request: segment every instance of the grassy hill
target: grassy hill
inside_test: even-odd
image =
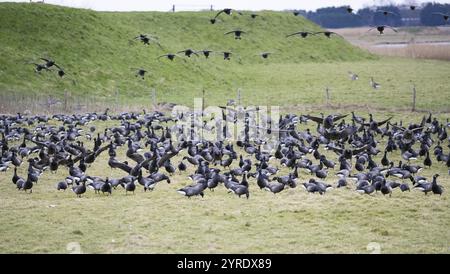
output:
[[[376,58],[339,38],[328,39],[322,35],[305,40],[295,37],[285,39],[286,34],[302,30],[317,31],[321,30],[318,26],[301,17],[294,17],[291,13],[273,12],[261,12],[259,17],[252,19],[249,14],[228,16],[223,14],[220,21],[213,25],[208,21],[216,12],[181,12],[173,13],[151,12],[99,12],[41,4],[0,3],[0,35],[1,39],[0,70],[0,91],[6,92],[62,94],[65,88],[75,94],[112,95],[117,87],[126,97],[147,97],[150,88],[155,87],[167,94],[169,100],[180,102],[179,95],[189,95],[203,89],[213,90],[223,93],[245,84],[250,86],[266,79],[257,75],[259,71],[263,71],[268,64],[297,65],[307,63],[318,63],[339,61],[372,60]],[[202,57],[185,58],[171,62],[167,60],[156,60],[157,56],[170,52],[176,52],[187,48],[222,51],[226,50],[235,53],[231,61],[225,61],[218,55],[206,60]],[[38,60],[43,55],[54,59],[64,67],[68,74],[66,78],[61,79],[54,73],[34,74],[32,65],[25,63]],[[139,42],[130,43],[131,39],[140,33],[148,33],[158,36],[163,49],[158,48],[155,44],[145,46]],[[152,73],[142,82],[134,76],[133,67],[144,67]],[[232,35],[222,35],[226,32],[238,28],[247,31],[242,40],[235,40]],[[256,54],[266,51],[274,52],[272,58],[264,60]],[[270,85],[279,85],[279,81]]]

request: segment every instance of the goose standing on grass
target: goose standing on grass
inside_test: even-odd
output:
[[[270,54],[271,56],[272,52],[264,52],[257,54],[263,58],[263,59],[267,59],[269,56]]]
[[[224,60],[230,60],[231,58],[232,52],[229,52],[225,51],[220,53],[224,54],[223,55]]]
[[[351,80],[354,81],[355,81],[359,79],[359,76],[356,74],[350,71],[348,73]]]
[[[121,185],[125,190],[126,196],[128,192],[132,192],[134,196],[134,192],[136,188],[136,186],[134,182],[134,179],[132,179],[132,180],[126,183],[122,182]]]
[[[317,35],[318,34],[323,34],[326,36],[324,37],[331,38],[332,35],[337,36],[343,38],[342,36],[334,32],[328,31],[320,31],[322,32],[318,32],[314,33]]]
[[[177,54],[182,53],[189,58],[194,54],[194,55],[198,56],[198,53],[195,51],[191,49],[187,49],[177,52]]]
[[[373,77],[371,77],[371,79],[370,84],[373,89],[378,89],[382,86],[380,84],[374,81]]]
[[[391,15],[395,16],[399,16],[398,14],[390,11],[384,10],[377,10],[376,13],[381,13],[385,16]]]
[[[109,178],[107,177],[105,182],[101,185],[100,190],[103,194],[108,193],[110,194],[108,195],[112,195],[112,186],[109,181]]]
[[[167,54],[162,55],[156,58],[159,60],[159,59],[164,57],[171,61],[172,61],[176,58],[174,57],[178,57],[178,55],[176,54],[171,53],[167,53]],[[184,58],[183,60],[185,61]]]
[[[213,17],[215,18],[210,19],[210,23],[213,24],[215,24],[217,20],[217,17],[223,13],[227,15],[231,15],[232,13],[232,9],[230,8],[226,8],[221,10]]]
[[[47,70],[47,71],[49,70],[45,65],[36,63],[30,63],[33,64],[35,66],[34,70],[36,73],[40,73],[43,70]]]
[[[400,186],[400,190],[403,192],[408,191],[410,191],[410,188],[408,184],[406,183],[402,183]]]
[[[423,163],[425,167],[431,167],[432,163],[432,159],[431,161],[429,154],[429,151],[427,150],[426,154],[426,158],[425,158]]]
[[[82,181],[81,184],[76,186],[72,187],[72,191],[76,194],[78,198],[81,198],[81,195],[85,193],[86,191],[85,181]]]

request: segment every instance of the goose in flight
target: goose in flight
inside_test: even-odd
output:
[[[359,76],[356,74],[350,71],[348,73],[351,80],[354,81],[359,79]]]
[[[334,32],[328,31],[321,31],[323,32],[318,32],[314,33],[317,35],[318,34],[324,34],[327,38],[331,38],[332,35],[335,35],[340,37],[343,38],[342,36]]]
[[[239,40],[241,39],[241,35],[247,32],[240,30],[233,30],[225,33],[224,34],[224,35],[228,35],[229,34],[234,33],[235,37],[235,39]]]
[[[136,69],[137,68],[133,69],[136,70],[135,77],[142,77],[140,78],[144,79],[144,77],[147,72],[145,69],[140,68]]]
[[[263,58],[263,59],[267,59],[269,56],[270,54],[271,56],[272,52],[264,52],[257,54]]]
[[[59,70],[57,72],[58,76],[62,78],[65,74],[66,76],[66,73],[62,67],[56,64],[53,65]]]
[[[185,55],[186,56],[190,58],[192,54],[196,54],[194,55],[198,56],[197,52],[191,49],[187,49],[177,52],[177,54],[180,53],[184,53]]]
[[[158,57],[157,59],[159,59],[163,57],[165,57],[171,61],[172,61],[176,58],[175,57],[179,56],[179,55],[171,53],[167,53],[169,54],[165,54]]]
[[[286,38],[297,35],[299,35],[303,38],[305,38],[309,35],[316,35],[316,34],[311,32],[305,31],[300,31],[298,32],[297,32],[286,35]]]
[[[45,63],[46,68],[50,68],[54,65],[56,65],[55,61],[51,59],[47,58],[39,58],[47,63]]]
[[[436,12],[431,14],[436,15],[442,16],[445,21],[448,21],[450,17],[450,15],[448,14],[443,13],[439,12]]]
[[[230,60],[232,53],[233,52],[229,52],[225,51],[224,52],[220,52],[223,54],[224,58],[224,60]]]
[[[381,13],[385,16],[391,15],[398,16],[398,14],[390,11],[384,10],[377,10],[376,13]]]
[[[213,51],[211,50],[205,49],[203,50],[197,51],[197,53],[202,53],[205,57],[207,60],[212,52],[213,54]]]
[[[392,29],[394,32],[398,32],[397,30],[389,26],[385,25],[381,25],[379,26],[373,27],[367,31],[370,31],[374,29],[376,29],[380,34],[381,35],[383,34],[386,28]]]

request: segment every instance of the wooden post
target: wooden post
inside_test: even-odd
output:
[[[413,87],[413,99],[412,112],[415,112],[416,110],[416,88],[414,84]]]
[[[172,12],[175,12],[175,4],[173,4],[172,8]]]
[[[213,5],[210,5],[210,11],[213,11]]]
[[[330,102],[329,104],[330,98],[330,92],[329,87],[326,87],[326,91],[325,89],[326,93],[326,105],[329,106]]]

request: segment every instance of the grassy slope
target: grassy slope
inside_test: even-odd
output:
[[[264,62],[255,54],[265,51],[275,52],[274,57],[265,63],[288,64],[299,64],[307,62],[354,61],[376,58],[339,39],[314,38],[304,41],[297,38],[285,39],[284,34],[305,29],[319,31],[319,27],[301,17],[295,17],[288,13],[272,12],[262,12],[260,17],[254,20],[247,16],[232,15],[222,17],[224,21],[211,25],[208,20],[212,16],[212,12],[193,12],[166,13],[153,12],[107,13],[37,4],[0,3],[0,34],[2,41],[0,60],[0,90],[20,92],[53,92],[61,94],[63,89],[67,89],[77,94],[112,94],[116,86],[128,96],[142,96],[144,90],[148,92],[150,86],[155,86],[169,93],[175,98],[181,94],[191,94],[204,87],[211,90],[227,91],[237,85],[258,83],[259,79],[240,71],[248,71],[250,66],[264,67]],[[230,62],[225,62],[219,55],[207,61],[202,58],[193,58],[186,63],[180,60],[172,62],[154,60],[162,53],[178,51],[186,48],[222,50],[230,50],[239,55]],[[50,56],[63,65],[71,77],[61,81],[53,74],[38,76],[33,73],[31,65],[25,65],[24,62],[35,60],[41,56]],[[146,47],[139,43],[129,45],[129,39],[140,33],[150,33],[158,36],[165,50],[161,50],[155,45]],[[132,67],[146,67],[153,73],[146,81],[139,81],[133,76]],[[223,33],[236,28],[240,28],[249,32],[241,41],[236,41],[231,34],[224,37]]]

